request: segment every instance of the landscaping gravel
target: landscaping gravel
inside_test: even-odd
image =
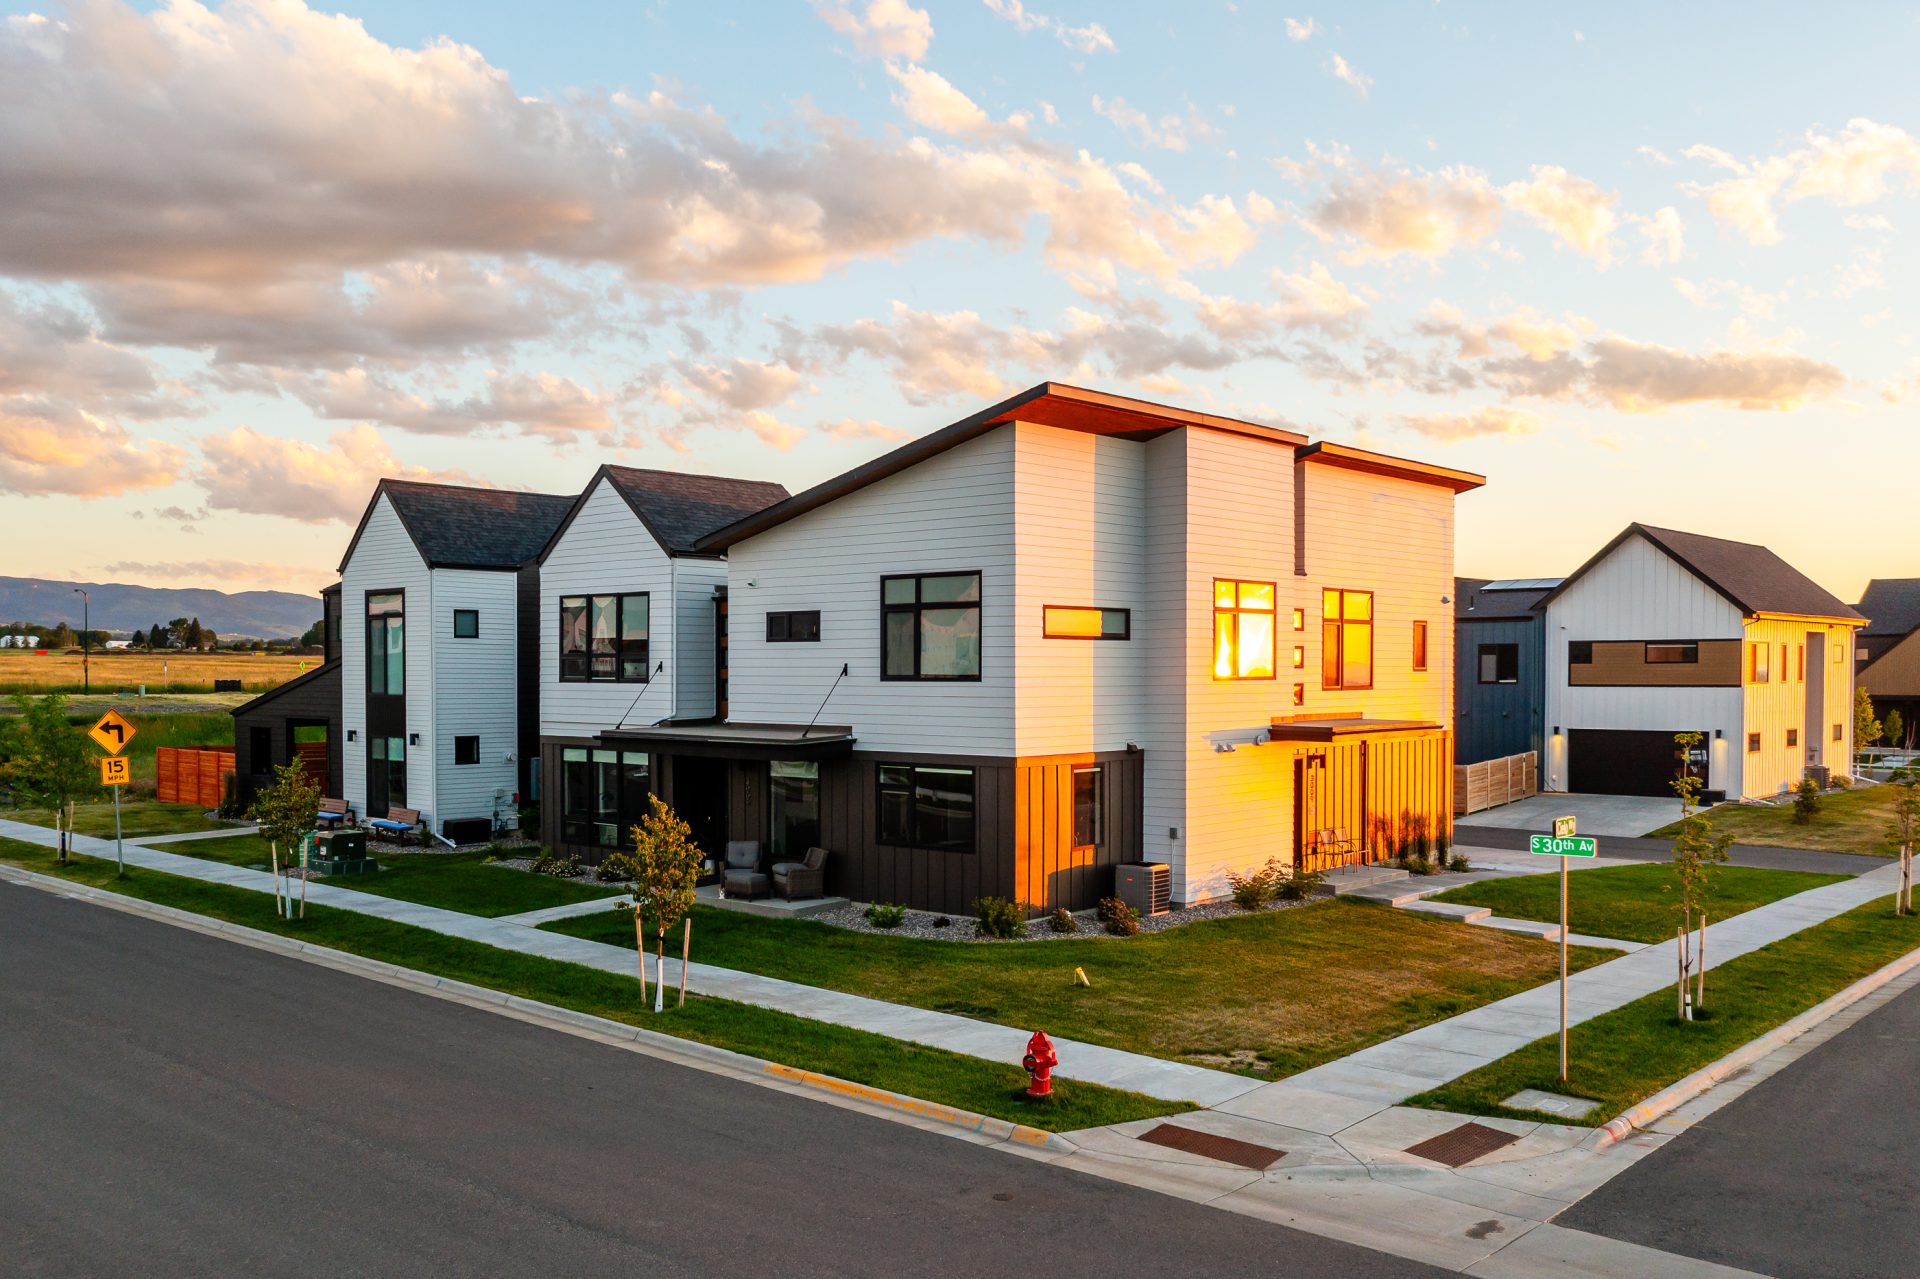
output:
[[[866,904],[856,903],[807,917],[814,921],[863,933],[913,937],[931,940],[987,944],[1007,942],[1099,938],[1109,938],[1094,909],[1073,913],[1081,928],[1073,933],[1055,932],[1046,916],[1028,921],[1023,937],[1011,939],[985,937],[978,935],[973,917],[968,915],[942,916],[932,912],[909,910],[900,926],[890,929],[877,928],[865,919]],[[1200,921],[1250,913],[1227,899],[1169,911],[1162,915],[1141,918],[1140,933],[1159,932]],[[1306,903],[1290,901],[1271,903],[1262,909],[1269,911],[1289,909]],[[937,927],[935,921],[944,917],[950,921],[947,927]]]

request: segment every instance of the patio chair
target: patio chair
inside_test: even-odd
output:
[[[771,881],[769,876],[759,870],[760,846],[758,841],[748,840],[727,841],[722,882],[723,893],[730,897],[737,896],[749,899],[770,893]]]
[[[385,835],[392,836],[404,836],[412,833],[421,825],[421,814],[419,810],[399,807],[390,807],[384,818],[369,818],[366,824]]]
[[[827,850],[818,846],[809,848],[802,862],[776,862],[771,869],[773,884],[779,895],[789,900],[824,896],[824,865],[829,855]]]

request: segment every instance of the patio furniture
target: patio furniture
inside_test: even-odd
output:
[[[366,824],[384,834],[391,836],[405,836],[413,833],[421,824],[421,813],[417,810],[399,807],[390,807],[385,818],[369,818]]]
[[[824,896],[824,867],[829,851],[818,846],[809,848],[802,862],[776,862],[771,868],[773,886],[780,896],[789,900]]]
[[[351,824],[351,809],[345,800],[332,798],[321,798],[318,805],[317,820],[323,827],[329,828]]]
[[[759,870],[760,848],[758,841],[738,840],[726,843],[722,888],[725,895],[751,899],[769,893],[772,881],[769,876]]]

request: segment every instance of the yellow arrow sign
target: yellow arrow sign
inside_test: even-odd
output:
[[[103,749],[116,756],[135,735],[137,730],[129,721],[116,710],[108,709],[89,731],[89,736]]]
[[[131,779],[130,759],[123,756],[107,756],[99,759],[102,786],[122,786],[128,784]]]

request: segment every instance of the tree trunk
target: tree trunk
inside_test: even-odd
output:
[[[1897,914],[1911,914],[1913,910],[1912,900],[1913,878],[1913,845],[1909,842],[1902,845],[1902,864],[1901,883]]]
[[[1706,967],[1704,958],[1707,929],[1707,914],[1703,911],[1699,919],[1698,934],[1696,989],[1693,1011],[1697,1013],[1704,1005],[1704,988]]]
[[[656,937],[656,963],[654,1012],[661,1014],[664,1010],[664,929],[658,929]]]
[[[1687,1020],[1686,1000],[1687,977],[1686,968],[1686,929],[1684,924],[1676,929],[1677,957],[1677,991],[1676,1014],[1677,1020],[1683,1021]]]
[[[687,976],[687,969],[689,961],[690,949],[691,917],[689,914],[683,921],[683,947],[678,1008],[684,1008],[686,996]]]
[[[637,909],[633,912],[636,926],[638,967],[643,1009],[646,1004],[648,985],[644,963],[644,926],[642,914]]]
[[[282,904],[281,879],[277,854],[277,841],[270,841],[270,864],[276,917],[284,914]]]

